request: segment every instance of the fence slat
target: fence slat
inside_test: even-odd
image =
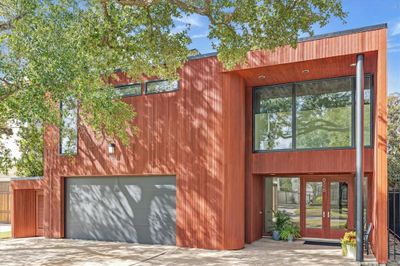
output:
[[[1,191],[0,194],[0,223],[10,223],[11,221],[11,193],[8,191]]]

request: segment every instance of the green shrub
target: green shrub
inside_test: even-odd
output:
[[[294,239],[301,237],[300,232],[300,230],[298,226],[291,222],[289,222],[284,226],[282,231],[280,232],[280,236],[282,240],[288,240],[289,236],[291,235],[293,238]]]
[[[286,212],[282,211],[273,211],[276,220],[274,224],[274,230],[281,232],[288,223],[290,223],[290,217]]]

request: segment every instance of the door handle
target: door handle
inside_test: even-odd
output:
[[[325,211],[323,211],[322,214],[323,218],[325,218]]]

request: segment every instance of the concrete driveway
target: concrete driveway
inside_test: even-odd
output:
[[[179,248],[172,246],[145,245],[109,242],[86,241],[82,240],[32,238],[31,238],[17,239],[0,240],[0,265],[116,265],[120,266],[127,265],[358,265],[351,260],[342,257],[340,248],[334,247],[304,245],[302,241],[297,241],[293,243],[279,242],[264,238],[238,251],[217,251],[198,249]]]

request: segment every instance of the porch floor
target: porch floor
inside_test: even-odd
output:
[[[274,241],[268,238],[264,238],[250,245],[246,245],[245,249],[234,251],[222,251],[181,248],[173,246],[145,245],[108,242],[61,239],[26,238],[24,239],[14,239],[0,240],[1,265],[8,265],[358,265],[352,260],[341,256],[341,249],[337,247],[305,245],[301,240],[290,243],[279,241]],[[367,260],[373,263],[375,259],[370,255]]]

